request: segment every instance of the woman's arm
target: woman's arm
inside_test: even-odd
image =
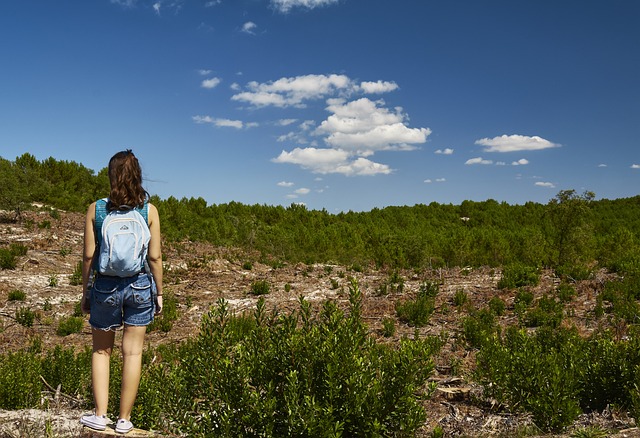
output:
[[[83,292],[81,304],[81,308],[83,312],[88,314],[90,312],[89,297],[89,281],[96,247],[94,226],[95,228],[95,202],[89,206],[85,219],[84,240],[82,266],[82,288]]]
[[[157,208],[153,205],[149,203],[148,217],[149,227],[151,235],[148,252],[148,260],[151,273],[155,281],[157,290],[156,313],[161,313],[163,304],[162,298],[163,290],[163,276],[162,257],[161,242],[160,221]]]

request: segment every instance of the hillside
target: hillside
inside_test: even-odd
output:
[[[235,312],[251,311],[259,298],[249,292],[255,280],[267,280],[271,292],[264,296],[268,309],[276,308],[283,312],[298,308],[298,297],[303,296],[316,306],[330,298],[346,308],[349,277],[355,277],[364,295],[364,317],[371,333],[379,342],[393,343],[403,336],[447,334],[446,345],[436,359],[436,372],[432,378],[440,385],[433,397],[425,402],[428,420],[420,435],[427,437],[436,425],[441,425],[447,436],[512,436],[531,424],[530,416],[513,414],[483,399],[481,387],[474,382],[475,350],[466,346],[461,336],[461,320],[473,309],[485,308],[491,298],[497,296],[503,299],[507,309],[498,322],[503,326],[517,324],[517,317],[513,311],[515,294],[513,290],[496,288],[502,272],[498,269],[485,268],[414,270],[401,271],[395,274],[404,280],[403,289],[380,293],[393,273],[368,267],[356,270],[342,266],[320,264],[268,265],[260,262],[260,255],[194,242],[165,244],[165,293],[175,296],[178,307],[178,318],[168,332],[156,330],[148,334],[148,346],[184,341],[198,332],[202,315],[222,297]],[[26,255],[20,257],[16,269],[0,270],[0,344],[3,352],[17,351],[40,339],[44,350],[60,345],[83,348],[91,343],[90,328],[86,318],[81,332],[62,337],[56,334],[57,323],[62,317],[72,315],[81,295],[81,287],[70,285],[70,279],[81,257],[83,214],[63,213],[54,218],[47,212],[26,212],[21,222],[0,222],[0,248],[18,242],[28,248]],[[592,278],[576,283],[576,298],[571,301],[564,324],[575,324],[583,335],[593,332],[598,326],[591,314],[603,285],[614,276],[600,270]],[[426,326],[417,329],[397,320],[395,302],[413,297],[425,281],[439,282],[440,290],[436,298],[436,309]],[[76,402],[54,392],[45,395],[53,401],[48,411],[42,411],[38,421],[69,420],[55,425],[57,436],[71,436],[78,433],[77,420],[81,411]],[[634,429],[634,420],[623,413],[610,408],[604,412],[582,415],[569,432],[591,427],[620,432],[606,436],[640,436]],[[0,437],[37,436],[38,425],[31,424],[24,411],[16,412],[0,412]],[[554,289],[560,281],[550,272],[543,272],[540,283],[531,289],[536,299]],[[16,310],[27,306],[37,314],[32,327],[24,327],[16,321]],[[384,337],[383,318],[394,318],[396,330],[394,336]],[[9,294],[16,290],[25,291],[25,300],[9,300]],[[465,292],[467,303],[456,306],[456,295]]]

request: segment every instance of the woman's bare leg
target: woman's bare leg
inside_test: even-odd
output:
[[[115,332],[96,329],[92,329],[93,346],[92,355],[92,384],[95,407],[95,415],[99,416],[106,415],[108,407],[109,393],[110,358],[114,344]]]
[[[120,413],[119,418],[130,420],[132,409],[137,395],[141,374],[143,345],[146,331],[146,326],[135,326],[125,325],[122,343],[123,365],[123,369],[120,405]]]

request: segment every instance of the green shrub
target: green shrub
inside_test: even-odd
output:
[[[21,307],[16,310],[15,318],[18,323],[25,327],[32,327],[35,319],[35,312],[28,307]]]
[[[538,268],[519,264],[512,264],[504,267],[503,269],[502,276],[497,285],[501,289],[513,289],[528,286],[536,286],[539,282],[539,272]]]
[[[459,289],[455,292],[453,301],[455,306],[457,307],[461,307],[465,304],[467,303],[468,297],[467,293],[462,289]]]
[[[76,333],[80,333],[82,331],[84,320],[84,318],[76,316],[71,316],[69,317],[63,317],[59,322],[58,327],[56,331],[57,335],[62,336],[66,336],[70,334]]]
[[[419,294],[425,296],[434,298],[438,295],[439,291],[439,287],[438,283],[429,281],[424,281],[426,282],[421,283],[419,287]]]
[[[17,265],[17,259],[18,257],[26,255],[27,251],[27,247],[21,244],[13,243],[7,248],[0,248],[0,269],[15,269]]]
[[[562,321],[563,315],[563,307],[562,303],[556,301],[553,297],[549,297],[545,295],[539,299],[536,307],[527,311],[523,317],[523,324],[528,327],[538,327],[543,326],[558,327]]]
[[[480,348],[486,343],[494,339],[500,332],[499,326],[496,324],[494,313],[489,309],[482,309],[465,318],[462,321],[463,337],[470,346],[474,348]]]
[[[418,295],[416,299],[396,302],[395,306],[396,314],[400,320],[416,327],[421,327],[426,325],[431,315],[435,309],[435,302],[434,298],[429,296],[424,291],[419,291]]]
[[[494,397],[500,402],[532,414],[535,423],[544,430],[558,431],[571,424],[581,412],[579,396],[582,385],[582,372],[584,361],[583,346],[582,341],[575,331],[564,329],[542,329],[532,336],[514,327],[509,327],[505,332],[504,338],[496,338],[484,344],[477,356],[477,373],[488,397]]]
[[[163,296],[163,309],[161,314],[154,316],[154,321],[147,326],[147,332],[149,332],[156,329],[166,333],[172,329],[174,323],[178,318],[178,302],[174,294],[170,292],[165,292]]]
[[[60,385],[60,389],[63,393],[84,399],[91,399],[91,350],[88,346],[82,351],[76,354],[73,348],[69,347],[56,346],[54,349],[50,350],[42,357],[41,368],[41,372],[44,379],[51,387],[56,388]]]
[[[301,298],[299,311],[288,314],[266,314],[264,300],[260,299],[253,316],[231,314],[224,299],[203,317],[200,335],[177,348],[177,353],[165,353],[169,360],[160,367],[154,367],[142,378],[139,402],[134,409],[133,418],[148,419],[138,424],[151,429],[161,422],[169,431],[193,436],[288,436],[305,437],[362,436],[412,436],[424,423],[426,414],[418,398],[428,394],[423,390],[433,369],[432,355],[438,351],[443,342],[440,338],[404,339],[395,347],[378,344],[368,333],[362,319],[362,296],[354,280],[350,286],[348,312],[341,311],[333,301],[325,301],[319,314],[312,316],[310,303]]]
[[[78,261],[76,265],[72,274],[69,279],[70,285],[75,286],[81,285],[82,283],[82,261]]]
[[[26,294],[24,291],[17,289],[10,291],[8,295],[8,300],[11,301],[25,301],[26,299]]]
[[[0,408],[10,410],[20,409],[30,407],[35,407],[40,401],[41,382],[39,378],[41,371],[40,361],[35,353],[23,351],[14,352],[0,355]]]
[[[566,282],[562,282],[556,289],[556,294],[558,298],[559,298],[561,302],[566,303],[571,302],[576,295],[576,291],[574,287]]]
[[[265,295],[269,293],[270,291],[270,285],[268,281],[266,280],[256,280],[251,284],[251,288],[250,292],[254,295]]]
[[[500,298],[496,296],[495,296],[490,299],[490,300],[488,304],[490,310],[497,316],[501,316],[504,314],[505,308],[505,302]]]
[[[395,335],[396,331],[395,320],[392,318],[386,317],[382,319],[383,330],[382,328],[383,336],[387,337],[391,337]]]

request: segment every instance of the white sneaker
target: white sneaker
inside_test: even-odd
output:
[[[120,433],[125,434],[129,432],[129,431],[133,429],[133,424],[128,420],[122,419],[118,419],[115,429],[116,433]]]
[[[106,426],[109,421],[105,415],[101,416],[97,416],[94,414],[90,415],[85,415],[81,417],[80,422],[83,425],[95,430],[101,431],[105,430]]]

